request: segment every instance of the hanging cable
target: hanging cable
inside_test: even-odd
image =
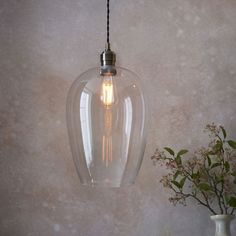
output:
[[[107,30],[105,50],[100,54],[101,69],[100,74],[103,75],[109,75],[107,74],[114,76],[116,75],[115,63],[116,61],[116,54],[111,50],[110,43],[109,34],[110,34],[109,30],[110,30],[109,20],[110,16],[110,8],[109,3],[110,5],[110,0],[106,0],[107,10]]]
[[[109,4],[109,0],[107,0],[107,43],[109,44],[110,43],[109,40],[109,17],[110,11]]]

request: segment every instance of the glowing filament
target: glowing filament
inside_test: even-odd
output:
[[[102,89],[101,100],[105,106],[111,106],[114,102],[114,90],[113,86],[112,77],[109,77],[105,79],[104,80],[102,84]]]
[[[112,110],[108,109],[105,110],[104,119],[104,132],[102,142],[102,157],[103,163],[104,161],[107,168],[110,161],[111,163],[112,161],[112,148],[113,150],[112,143]]]

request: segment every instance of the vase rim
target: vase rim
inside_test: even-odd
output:
[[[212,215],[209,217],[213,220],[221,220],[226,219],[230,220],[235,218],[235,216],[230,214],[220,214],[216,215]]]

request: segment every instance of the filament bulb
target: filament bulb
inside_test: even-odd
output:
[[[112,162],[113,149],[112,144],[112,110],[110,109],[105,109],[104,118],[104,128],[102,142],[102,159],[106,166],[107,168],[110,162],[111,164]]]
[[[101,100],[104,106],[109,107],[113,104],[114,104],[115,99],[114,96],[114,87],[113,80],[112,76],[103,76],[102,83],[101,96]]]
[[[113,113],[113,109],[110,109],[117,99],[116,92],[116,85],[113,80],[113,75],[109,74],[107,75],[102,76],[101,93],[101,100],[104,107],[104,118],[103,125],[104,125],[102,141],[102,159],[106,167],[108,167],[112,162],[113,151],[112,138],[113,140],[112,129],[113,125],[112,122]]]

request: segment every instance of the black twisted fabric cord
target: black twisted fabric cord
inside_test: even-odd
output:
[[[111,43],[110,42],[109,39],[109,16],[110,12],[109,5],[109,0],[107,0],[107,44]]]

